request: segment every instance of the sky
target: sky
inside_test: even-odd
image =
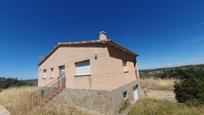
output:
[[[177,66],[189,64],[204,64],[204,0],[99,0],[19,0],[1,0],[0,3],[0,76],[13,77],[20,79],[30,79],[37,78],[38,74],[38,64],[41,56],[46,56],[51,49],[53,49],[57,42],[73,41],[77,41],[94,39],[98,39],[98,33],[101,31],[105,31],[110,39],[138,53],[138,65],[140,69],[148,69],[153,68]]]

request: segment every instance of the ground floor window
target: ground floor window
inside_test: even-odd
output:
[[[51,79],[54,78],[54,68],[49,69],[51,70],[51,76],[50,77]]]
[[[47,69],[44,69],[43,72],[43,78],[45,78],[46,80],[47,76]]]
[[[123,98],[127,98],[127,91],[124,91],[123,94]]]
[[[75,63],[76,70],[76,74],[77,76],[84,75],[90,75],[91,73],[90,60],[87,60],[83,61]]]

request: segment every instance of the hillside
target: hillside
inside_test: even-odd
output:
[[[156,78],[175,78],[182,79],[187,77],[196,76],[204,76],[204,64],[200,64],[198,65],[188,65],[176,67],[172,67],[162,68],[152,69],[140,70],[140,77],[143,78],[155,77]]]
[[[25,80],[19,80],[16,78],[12,78],[0,77],[0,91],[3,89],[9,88],[9,87],[24,86],[37,86],[37,79]]]

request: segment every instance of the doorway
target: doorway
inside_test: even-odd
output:
[[[65,66],[63,65],[64,66],[59,66],[59,84],[60,86],[64,86],[65,88]]]
[[[138,85],[137,85],[133,87],[133,94],[134,100],[135,102],[139,100],[139,94]]]

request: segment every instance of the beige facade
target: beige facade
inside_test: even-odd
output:
[[[137,80],[139,77],[135,69],[137,70],[136,64],[136,60],[137,54],[123,47],[116,43],[106,39],[106,36],[100,35],[104,39],[92,41],[73,42],[63,43],[59,43],[56,47],[39,65],[39,73],[38,86],[42,87],[45,86],[54,80],[59,78],[60,71],[59,68],[60,66],[64,66],[65,68],[66,88],[77,89],[82,89],[105,90],[112,90],[119,87],[129,83]],[[89,60],[90,64],[90,74],[86,75],[76,76],[76,63],[86,60]]]

